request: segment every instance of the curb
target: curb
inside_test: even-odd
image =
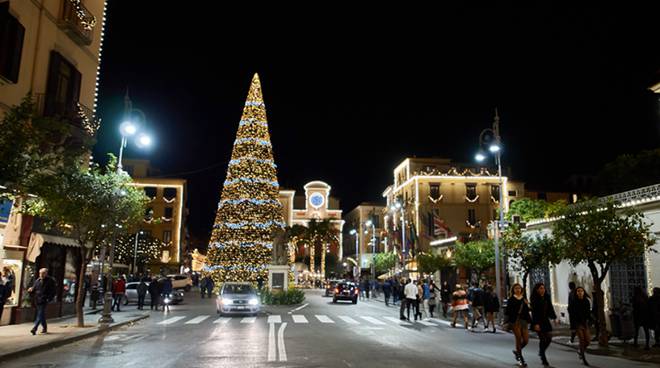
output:
[[[596,348],[587,347],[587,353],[594,355],[601,356],[617,357],[618,358],[641,362],[650,363],[660,363],[660,357],[653,356],[651,359],[645,359],[642,357],[627,355],[621,352],[604,349],[597,345]],[[552,342],[559,345],[573,349],[577,351],[576,346],[566,343],[553,340]],[[656,353],[652,355],[657,355]]]
[[[124,326],[150,317],[150,315],[145,315],[112,325],[106,328],[95,328],[80,334],[49,342],[44,344],[17,350],[13,352],[2,355],[0,355],[0,361],[5,361],[18,358],[34,352],[41,352],[85,339],[102,333],[111,331]]]

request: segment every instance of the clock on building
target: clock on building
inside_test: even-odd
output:
[[[309,201],[312,206],[317,209],[324,205],[325,200],[324,196],[320,193],[313,193],[310,197]]]

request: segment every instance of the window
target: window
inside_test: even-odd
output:
[[[151,220],[153,219],[153,215],[154,213],[153,208],[147,208],[145,211],[145,216],[144,214],[145,220]]]
[[[544,192],[540,192],[538,193],[537,194],[537,199],[546,201],[547,199],[547,194]]]
[[[440,197],[440,184],[434,183],[436,184],[429,184],[430,188],[430,197],[434,200],[438,200]]]
[[[473,226],[476,225],[476,213],[475,209],[468,209],[468,223]]]
[[[466,197],[470,200],[475,200],[477,197],[476,183],[466,183]]]
[[[81,75],[76,68],[56,51],[51,51],[44,110],[44,116],[58,116],[70,118],[75,117],[78,110],[76,104],[79,99],[81,79]]]
[[[491,196],[497,201],[499,201],[500,195],[500,186],[498,185],[491,185]]]
[[[150,198],[155,198],[157,195],[157,188],[155,187],[145,187],[144,189],[145,195],[149,197]]]
[[[168,243],[172,240],[172,232],[170,230],[167,230],[163,231],[163,242],[167,244]]]
[[[175,199],[177,194],[177,189],[175,188],[165,188],[163,192],[163,198],[169,200]]]
[[[508,190],[508,195],[511,196],[517,196],[517,191],[515,190],[510,190],[509,192]]]
[[[16,18],[9,13],[9,1],[0,4],[0,75],[13,83],[17,83],[18,81],[21,58],[25,29]]]
[[[173,207],[165,207],[164,215],[165,219],[171,219],[173,216]]]

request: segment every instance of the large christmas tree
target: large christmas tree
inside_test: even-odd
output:
[[[259,77],[256,73],[252,80],[233,148],[232,157],[229,163],[210,241],[208,255],[208,265],[204,270],[210,273],[216,284],[229,281],[255,281],[260,274],[264,279],[268,276],[266,266],[271,260],[273,230],[284,228],[281,204],[278,199],[279,187],[268,129],[265,106],[263,101]]]

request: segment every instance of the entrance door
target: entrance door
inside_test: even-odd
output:
[[[610,280],[610,289],[611,295],[610,308],[616,308],[626,304],[631,305],[632,292],[636,286],[642,287],[643,291],[647,289],[647,284],[646,271],[644,261],[644,255],[640,255],[632,258],[627,261],[619,261],[612,264],[609,274]]]

